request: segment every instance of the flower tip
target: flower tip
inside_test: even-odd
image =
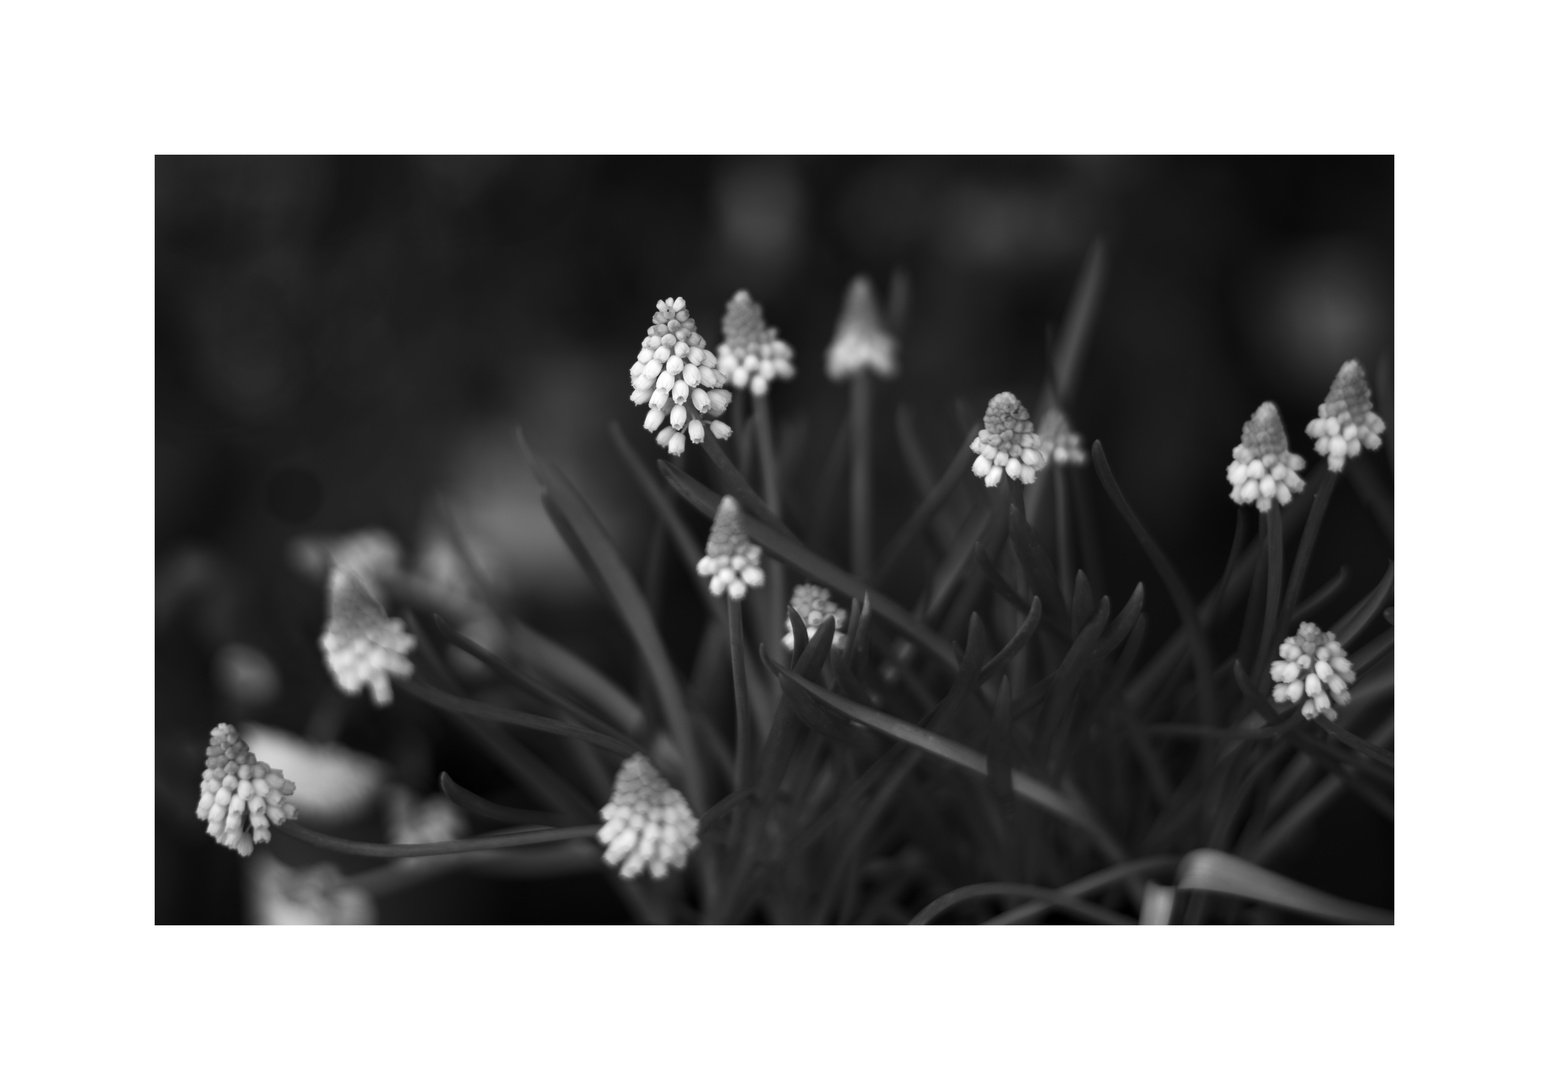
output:
[[[1013,393],[1003,391],[992,398],[984,414],[983,427],[969,448],[977,455],[971,468],[974,475],[982,477],[987,487],[995,487],[1004,475],[1028,484],[1035,482],[1038,471],[1048,464],[1040,436],[1035,432],[1029,413]]]
[[[883,378],[893,378],[897,375],[896,342],[886,327],[870,281],[863,275],[858,275],[850,282],[836,326],[835,334],[825,356],[825,371],[829,379],[836,381],[852,378],[863,370],[869,370]]]

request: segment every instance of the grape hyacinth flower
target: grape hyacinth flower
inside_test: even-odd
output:
[[[754,301],[747,290],[740,290],[728,301],[722,323],[723,342],[718,352],[718,369],[738,391],[747,388],[756,398],[765,395],[773,381],[794,379],[793,348],[780,338],[775,328],[766,325],[761,305]]]
[[[1333,721],[1338,716],[1332,704],[1346,705],[1350,700],[1349,686],[1355,682],[1356,674],[1343,647],[1331,632],[1322,631],[1315,623],[1303,622],[1296,635],[1284,639],[1279,649],[1280,659],[1269,666],[1274,681],[1273,696],[1276,702],[1297,702],[1306,697],[1300,712],[1309,721],[1320,714]]]
[[[972,466],[973,474],[984,479],[986,487],[996,487],[1004,474],[1027,485],[1035,482],[1037,472],[1048,465],[1041,438],[1035,432],[1029,413],[1013,393],[1002,392],[991,399],[983,419],[983,427],[969,448],[978,455]]]
[[[723,387],[726,379],[717,366],[717,360],[696,328],[682,297],[657,301],[657,309],[630,374],[633,403],[649,405],[643,427],[657,433],[657,442],[675,456],[681,456],[688,442],[702,443],[707,429],[716,439],[727,440],[732,430],[719,419],[731,402],[731,392]]]
[[[847,638],[843,630],[849,613],[832,599],[829,589],[808,583],[795,586],[790,599],[790,606],[802,620],[807,629],[809,636],[817,630],[826,618],[833,617],[835,621],[835,632],[832,643],[833,649],[843,649]],[[786,630],[782,641],[787,651],[794,651],[795,645],[794,630],[787,613]]]
[[[1372,411],[1372,394],[1363,369],[1358,360],[1352,359],[1342,365],[1333,382],[1324,403],[1319,406],[1319,416],[1307,424],[1306,433],[1315,440],[1315,450],[1326,458],[1331,472],[1343,471],[1345,460],[1359,455],[1362,447],[1374,451],[1381,446],[1381,435],[1385,428],[1384,420]]]
[[[863,371],[870,371],[882,378],[891,379],[897,375],[896,342],[886,327],[869,281],[864,275],[852,279],[836,326],[835,335],[827,350],[825,361],[825,373],[831,381],[848,380]]]
[[[270,825],[280,825],[296,817],[296,808],[287,798],[295,793],[295,784],[256,758],[231,725],[223,723],[212,729],[201,784],[201,795],[196,811],[197,818],[207,822],[207,833],[223,845],[245,857],[252,854],[256,844],[268,842],[271,836]]]
[[[1305,485],[1299,474],[1306,464],[1303,458],[1289,450],[1286,432],[1277,408],[1273,402],[1265,401],[1243,427],[1241,441],[1233,450],[1233,461],[1227,470],[1227,478],[1232,487],[1231,498],[1240,505],[1254,504],[1260,512],[1267,512],[1273,503],[1288,504],[1294,494],[1302,491]]]
[[[749,588],[761,588],[766,578],[760,564],[762,548],[751,543],[741,521],[740,509],[735,499],[728,495],[723,498],[717,509],[706,544],[705,555],[696,566],[698,574],[709,579],[709,591],[716,596],[727,594],[734,600],[742,600]]]
[[[1071,428],[1065,413],[1056,405],[1047,410],[1038,425],[1039,436],[1047,446],[1047,456],[1057,465],[1085,465],[1088,459],[1082,436]]]
[[[597,837],[605,847],[603,859],[626,879],[632,879],[646,868],[656,880],[665,877],[670,868],[683,869],[698,842],[698,821],[684,796],[671,786],[643,754],[636,754],[624,761],[617,773],[611,799],[600,811],[604,824]]]
[[[368,684],[376,706],[384,707],[392,703],[391,676],[409,678],[415,669],[407,654],[417,646],[414,636],[406,630],[402,620],[388,617],[382,603],[367,580],[339,565],[330,570],[327,589],[329,615],[320,644],[328,667],[338,687],[345,695],[355,696]]]

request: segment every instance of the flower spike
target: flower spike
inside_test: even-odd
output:
[[[1342,365],[1333,382],[1324,403],[1319,406],[1319,416],[1307,424],[1306,433],[1315,440],[1315,450],[1327,458],[1330,471],[1341,472],[1346,460],[1359,455],[1362,447],[1374,451],[1381,446],[1381,435],[1385,430],[1385,422],[1372,409],[1372,394],[1363,369],[1358,359],[1350,359]]]
[[[328,583],[328,620],[320,641],[325,660],[336,684],[343,693],[354,697],[368,684],[375,704],[382,708],[392,703],[391,676],[409,678],[415,669],[407,654],[415,648],[417,642],[400,619],[389,618],[372,585],[365,579],[337,565],[330,573]]]
[[[833,617],[835,621],[835,632],[832,643],[832,649],[843,650],[847,638],[843,631],[849,613],[832,599],[828,589],[814,584],[798,584],[791,594],[790,605],[805,624],[809,636],[817,630],[826,618]],[[794,631],[788,613],[786,619],[787,628],[782,641],[787,650],[794,651],[795,645]]]
[[[630,372],[632,388],[631,402],[649,406],[643,425],[647,431],[657,432],[657,442],[675,456],[681,456],[688,442],[702,443],[707,426],[713,437],[725,440],[732,430],[717,419],[730,405],[731,392],[724,387],[726,379],[691,316],[682,297],[658,301],[655,315]]]
[[[295,793],[295,784],[256,758],[231,725],[223,723],[212,729],[201,784],[201,795],[196,811],[197,818],[207,822],[207,833],[223,845],[246,857],[253,853],[255,845],[270,840],[270,825],[281,825],[297,816],[297,809],[287,798]]]
[[[970,447],[978,456],[972,464],[972,473],[984,479],[986,487],[996,487],[1004,474],[1027,484],[1035,482],[1037,472],[1048,465],[1048,458],[1043,451],[1043,442],[1035,432],[1029,413],[1012,392],[1002,392],[991,399],[983,419],[983,427]]]
[[[1233,450],[1233,461],[1227,470],[1227,478],[1232,487],[1231,498],[1240,505],[1254,504],[1260,512],[1267,512],[1276,500],[1282,505],[1288,504],[1294,494],[1302,491],[1305,485],[1299,473],[1307,464],[1301,456],[1290,452],[1284,426],[1274,402],[1265,401],[1243,427],[1241,441]]]
[[[1286,638],[1279,648],[1280,660],[1271,663],[1270,672],[1274,680],[1273,697],[1276,702],[1298,702],[1305,698],[1301,711],[1305,718],[1311,720],[1320,713],[1331,721],[1338,717],[1332,703],[1344,705],[1350,701],[1349,686],[1356,681],[1356,674],[1343,647],[1331,632],[1322,631],[1315,623],[1303,622],[1296,635]]]
[[[1042,440],[1048,445],[1047,454],[1056,465],[1084,465],[1088,460],[1082,436],[1071,428],[1067,416],[1057,405],[1051,405],[1037,426]]]
[[[653,878],[665,878],[670,868],[683,869],[698,842],[698,821],[684,796],[672,787],[645,756],[637,753],[625,761],[617,772],[611,799],[600,811],[604,824],[597,837],[605,847],[603,859],[626,879],[632,879],[648,868]]]
[[[761,305],[754,301],[747,290],[740,290],[728,301],[722,323],[723,342],[718,353],[718,369],[738,391],[747,387],[754,396],[765,396],[773,380],[794,378],[793,351],[790,345],[779,338],[776,330],[765,323]]]
[[[869,370],[882,378],[891,379],[897,375],[896,342],[886,328],[869,280],[863,275],[852,279],[836,327],[835,335],[826,353],[825,372],[831,381],[849,380],[862,370]]]
[[[740,509],[735,499],[728,495],[723,498],[717,509],[706,545],[706,554],[697,565],[698,575],[709,578],[709,590],[716,597],[725,593],[735,600],[741,600],[750,588],[760,588],[764,583],[764,573],[760,565],[762,548],[751,543],[741,521]]]

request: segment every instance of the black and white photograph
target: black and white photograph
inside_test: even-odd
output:
[[[156,554],[157,920],[171,923],[1374,924],[1393,922],[1395,731],[1393,157],[702,157],[653,171],[631,157],[160,157],[156,160]]]
[[[8,1076],[363,1078],[1089,1077],[1277,1080],[1535,1076],[1544,924],[1542,668],[1549,601],[1535,472],[1549,381],[1540,325],[1549,234],[1539,111],[1549,89],[1529,8],[1488,0],[1463,10],[1345,0],[913,6],[850,3],[583,5],[280,0],[258,7],[155,1],[7,8],[0,340],[6,375],[6,934]]]

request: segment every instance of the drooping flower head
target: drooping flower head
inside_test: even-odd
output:
[[[1385,424],[1381,417],[1372,411],[1372,394],[1363,369],[1358,360],[1352,358],[1342,365],[1334,380],[1324,403],[1319,406],[1319,416],[1307,424],[1306,433],[1315,440],[1315,450],[1327,458],[1329,469],[1334,472],[1342,471],[1346,459],[1359,455],[1363,446],[1374,451],[1380,447]]]
[[[339,565],[330,570],[327,588],[328,618],[320,643],[326,663],[339,689],[347,695],[356,696],[363,687],[370,686],[372,699],[380,708],[392,702],[391,676],[409,678],[415,669],[407,654],[417,645],[414,636],[406,630],[402,620],[388,617],[381,601],[369,581]]]
[[[296,817],[296,808],[287,798],[295,793],[295,784],[256,758],[231,725],[221,724],[212,729],[201,784],[201,795],[196,811],[197,818],[207,822],[207,833],[244,857],[252,854],[255,844],[267,842],[271,836],[270,825],[280,825]]]
[[[847,638],[843,630],[849,613],[832,599],[829,589],[805,582],[796,586],[790,598],[790,606],[802,620],[810,637],[821,625],[826,618],[833,617],[835,621],[835,632],[831,648],[843,649]],[[794,652],[795,644],[794,629],[790,624],[790,615],[786,614],[787,629],[782,640],[786,649]]]
[[[1260,512],[1267,512],[1275,501],[1285,506],[1305,485],[1299,474],[1306,464],[1303,458],[1289,450],[1286,432],[1277,408],[1273,402],[1265,401],[1244,425],[1240,443],[1233,449],[1233,461],[1227,470],[1227,478],[1232,487],[1231,498],[1242,505],[1254,504]]]
[[[1303,622],[1295,635],[1285,639],[1279,649],[1280,660],[1271,663],[1270,670],[1274,680],[1273,697],[1276,702],[1295,702],[1305,700],[1300,711],[1309,721],[1320,713],[1332,721],[1337,715],[1332,703],[1343,705],[1350,701],[1349,686],[1355,682],[1356,674],[1343,647],[1331,632],[1322,631],[1315,623]]]
[[[657,442],[674,455],[682,455],[688,441],[703,443],[707,427],[716,438],[726,440],[732,432],[728,425],[715,418],[724,413],[732,398],[715,358],[700,335],[682,297],[658,301],[655,314],[630,373],[633,403],[649,405],[643,427],[657,433]]]
[[[1029,413],[1013,393],[1003,391],[991,399],[984,416],[982,429],[970,448],[978,455],[972,466],[973,474],[983,478],[987,488],[996,486],[1004,474],[1027,484],[1035,483],[1037,471],[1049,464],[1042,439],[1036,434]]]
[[[1045,413],[1038,425],[1038,433],[1044,444],[1047,455],[1055,464],[1083,465],[1088,460],[1082,436],[1071,428],[1068,418],[1057,405],[1052,405]]]
[[[776,329],[765,324],[761,305],[754,301],[747,290],[740,290],[728,301],[722,323],[723,342],[718,352],[718,369],[738,391],[747,387],[754,396],[765,396],[771,383],[778,379],[794,379],[793,350],[789,344],[779,338]]]
[[[671,786],[643,754],[635,754],[623,763],[616,776],[611,800],[600,810],[604,823],[597,838],[605,846],[604,859],[626,879],[631,879],[647,868],[656,879],[664,878],[670,868],[682,869],[698,842],[698,821],[684,796]]]
[[[761,548],[750,541],[741,520],[740,509],[735,499],[728,495],[723,498],[717,509],[706,544],[706,553],[696,566],[698,574],[709,579],[709,590],[714,595],[729,594],[732,599],[741,600],[749,588],[758,588],[764,584],[765,577],[760,565]]]
[[[890,379],[897,375],[896,342],[887,329],[869,280],[863,275],[852,279],[836,325],[835,335],[825,355],[825,372],[831,381],[849,380],[862,370],[870,370],[881,378]]]

